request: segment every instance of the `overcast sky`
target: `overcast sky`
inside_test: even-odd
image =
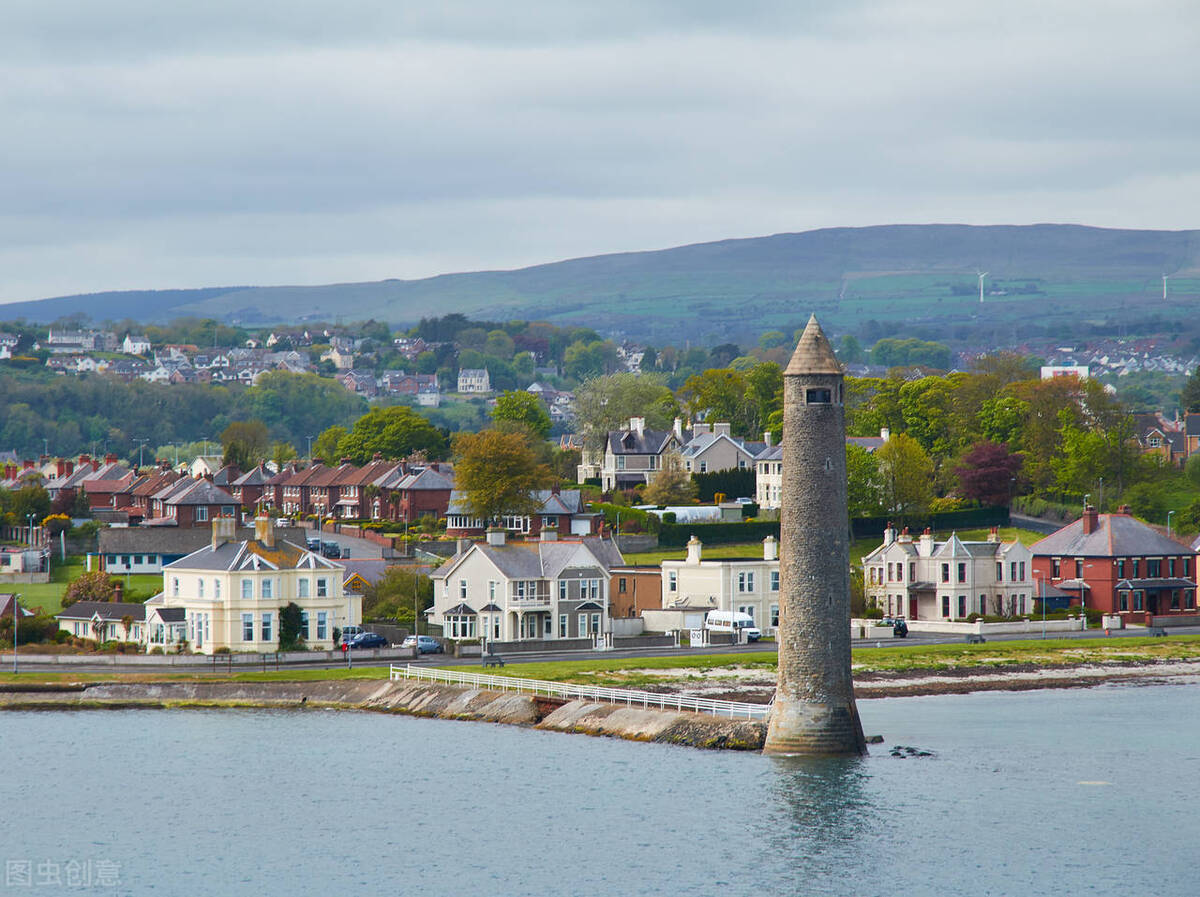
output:
[[[1193,0],[884,0],[880,2],[728,0],[423,0],[2,0],[0,15],[0,302],[110,289],[355,281],[524,265],[570,257],[831,226],[918,222],[1010,223],[1069,222],[1119,227],[1182,229],[1200,225],[1200,5]]]

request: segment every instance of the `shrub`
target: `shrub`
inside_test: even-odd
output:
[[[162,646],[154,646],[148,653],[152,655],[163,655],[164,651]]]
[[[221,646],[213,650],[213,655],[228,655],[232,653],[231,649],[227,646]]]

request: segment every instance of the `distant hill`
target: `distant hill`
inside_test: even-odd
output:
[[[0,306],[0,317],[47,321],[81,310],[97,321],[129,317],[158,322],[185,315],[212,316],[245,324],[375,318],[399,324],[456,311],[475,317],[502,320],[528,318],[589,325],[606,332],[659,342],[746,340],[767,329],[797,327],[813,310],[835,331],[860,330],[867,321],[947,324],[1090,318],[1130,315],[1157,298],[1153,310],[1168,317],[1188,314],[1200,292],[1200,231],[1144,231],[1043,224],[1024,226],[909,225],[827,229],[691,245],[662,250],[586,257],[509,271],[457,273],[423,279],[308,286],[238,287],[164,291],[127,291],[63,297]],[[1161,274],[1171,274],[1171,301],[1161,303]],[[977,271],[987,271],[985,304],[978,303]]]

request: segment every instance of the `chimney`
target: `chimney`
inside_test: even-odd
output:
[[[682,432],[682,419],[678,417],[674,418],[672,430],[677,440],[682,441],[683,437]]]
[[[123,581],[118,578],[113,580],[113,591],[111,599],[112,603],[119,603],[123,602]]]
[[[763,432],[763,441],[767,447],[771,447],[773,443],[773,439],[771,431],[768,430]]]
[[[543,542],[553,542],[558,540],[558,531],[553,528],[543,528],[540,532],[540,540]]]
[[[266,547],[271,548],[275,547],[275,538],[273,521],[269,516],[261,515],[256,517],[254,522],[255,528],[255,539]]]
[[[731,423],[727,422],[719,422],[713,424],[713,435],[718,436],[724,435],[727,436],[731,435]]]
[[[35,466],[35,461],[31,459],[24,459],[22,462],[22,469],[27,470],[32,470]]]
[[[992,526],[990,529],[987,541],[993,543],[999,543],[1000,539],[997,526]]]
[[[499,527],[489,527],[486,533],[486,541],[489,546],[498,547],[503,547],[506,542],[506,533],[504,529]]]
[[[912,539],[909,528],[906,525],[901,531],[898,540],[901,543],[911,543]]]
[[[643,435],[645,427],[645,418],[641,417],[630,417],[630,430],[637,434],[640,438]]]
[[[887,427],[881,427],[880,432],[880,438],[885,442],[889,441],[890,435],[890,429]]]
[[[687,551],[686,564],[700,564],[702,556],[702,543],[693,533],[687,544]]]
[[[463,538],[456,540],[456,555],[460,555],[467,551],[471,544],[470,540]]]
[[[213,518],[212,529],[212,538],[211,547],[215,550],[223,544],[234,540],[236,531],[236,520],[232,517],[222,517]]]
[[[695,423],[693,426],[693,436],[708,434],[712,432],[712,426],[706,423]]]
[[[934,544],[934,539],[930,528],[926,527],[923,531],[920,537],[920,542],[919,555],[923,557],[928,557],[932,556]]]
[[[777,559],[778,555],[778,545],[777,541],[774,537],[769,535],[763,541],[763,558],[767,561],[772,561]]]
[[[109,464],[116,463],[119,459],[118,455],[114,453],[107,453],[104,458],[104,463]]]
[[[1098,521],[1098,515],[1096,510],[1093,506],[1089,505],[1085,507],[1082,517],[1082,531],[1085,535],[1090,534],[1096,530]]]
[[[889,521],[884,531],[884,545],[890,545],[897,541],[897,532],[893,524]]]
[[[372,461],[382,461],[383,457],[381,452],[375,452],[372,457]]]

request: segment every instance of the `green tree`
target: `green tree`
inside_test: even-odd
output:
[[[376,452],[389,459],[403,458],[415,452],[420,452],[433,461],[445,458],[447,447],[445,436],[431,425],[426,418],[404,405],[382,408],[375,408],[355,422],[353,429],[338,442],[337,457],[347,457],[357,464],[366,464]]]
[[[476,434],[460,433],[454,437],[455,481],[470,514],[490,523],[506,515],[522,515],[534,513],[539,506],[534,493],[550,486],[555,478],[547,466],[539,463],[526,438],[521,433],[504,433],[494,430],[486,430]]]
[[[1180,402],[1186,412],[1200,412],[1200,368],[1198,368],[1186,381],[1181,392],[1180,398]]]
[[[883,510],[883,483],[878,460],[875,455],[860,445],[850,443],[846,445],[848,489],[847,494],[850,517],[867,517],[879,515]]]
[[[761,334],[758,340],[759,347],[763,349],[771,349],[782,345],[787,341],[787,337],[782,331],[776,330],[770,330]]]
[[[228,425],[221,434],[221,440],[224,447],[222,464],[233,464],[243,471],[248,470],[267,457],[270,447],[268,427],[260,420],[247,421],[236,421]]]
[[[295,602],[290,602],[285,606],[278,608],[279,618],[279,630],[278,634],[279,644],[278,651],[290,651],[304,648],[304,639],[302,629],[302,610]]]
[[[995,396],[983,402],[976,418],[980,434],[985,439],[992,442],[1013,445],[1021,445],[1025,422],[1030,410],[1028,403],[1011,395],[1004,394]]]
[[[551,428],[551,420],[548,412],[539,398],[529,392],[521,391],[506,391],[498,397],[492,415],[493,421],[509,421],[525,425],[534,434],[543,440],[548,436]]]
[[[847,334],[841,337],[837,354],[837,358],[842,362],[846,364],[854,364],[861,363],[864,357],[864,353],[861,345],[857,339],[851,334]]]
[[[379,581],[368,586],[363,595],[363,618],[375,620],[386,619],[407,622],[414,620],[414,597],[420,611],[424,611],[433,605],[433,584],[429,576],[401,567],[389,567]]]
[[[277,466],[281,467],[286,463],[290,461],[297,460],[299,456],[294,446],[289,442],[279,441],[274,443],[271,449],[271,458]]]
[[[928,507],[933,495],[932,483],[933,467],[931,460],[919,442],[903,433],[893,433],[888,440],[875,452],[882,486],[882,502],[885,513],[898,515],[901,520],[922,514]]]
[[[576,391],[575,410],[576,422],[589,450],[599,450],[603,445],[608,432],[629,426],[630,417],[643,417],[649,429],[669,429],[675,416],[679,415],[679,408],[674,396],[660,375],[619,373],[595,378],[582,383]]]
[[[578,380],[599,376],[609,373],[615,368],[617,359],[616,346],[610,341],[593,340],[589,342],[574,342],[565,349],[563,360],[564,372],[569,376]]]
[[[684,470],[678,459],[673,459],[644,487],[643,500],[647,503],[661,506],[685,504],[695,502],[698,492],[698,486],[689,473]]]
[[[319,458],[328,463],[335,463],[339,460],[338,449],[339,444],[349,431],[341,425],[334,425],[321,432],[318,437],[312,444],[312,458]]]

